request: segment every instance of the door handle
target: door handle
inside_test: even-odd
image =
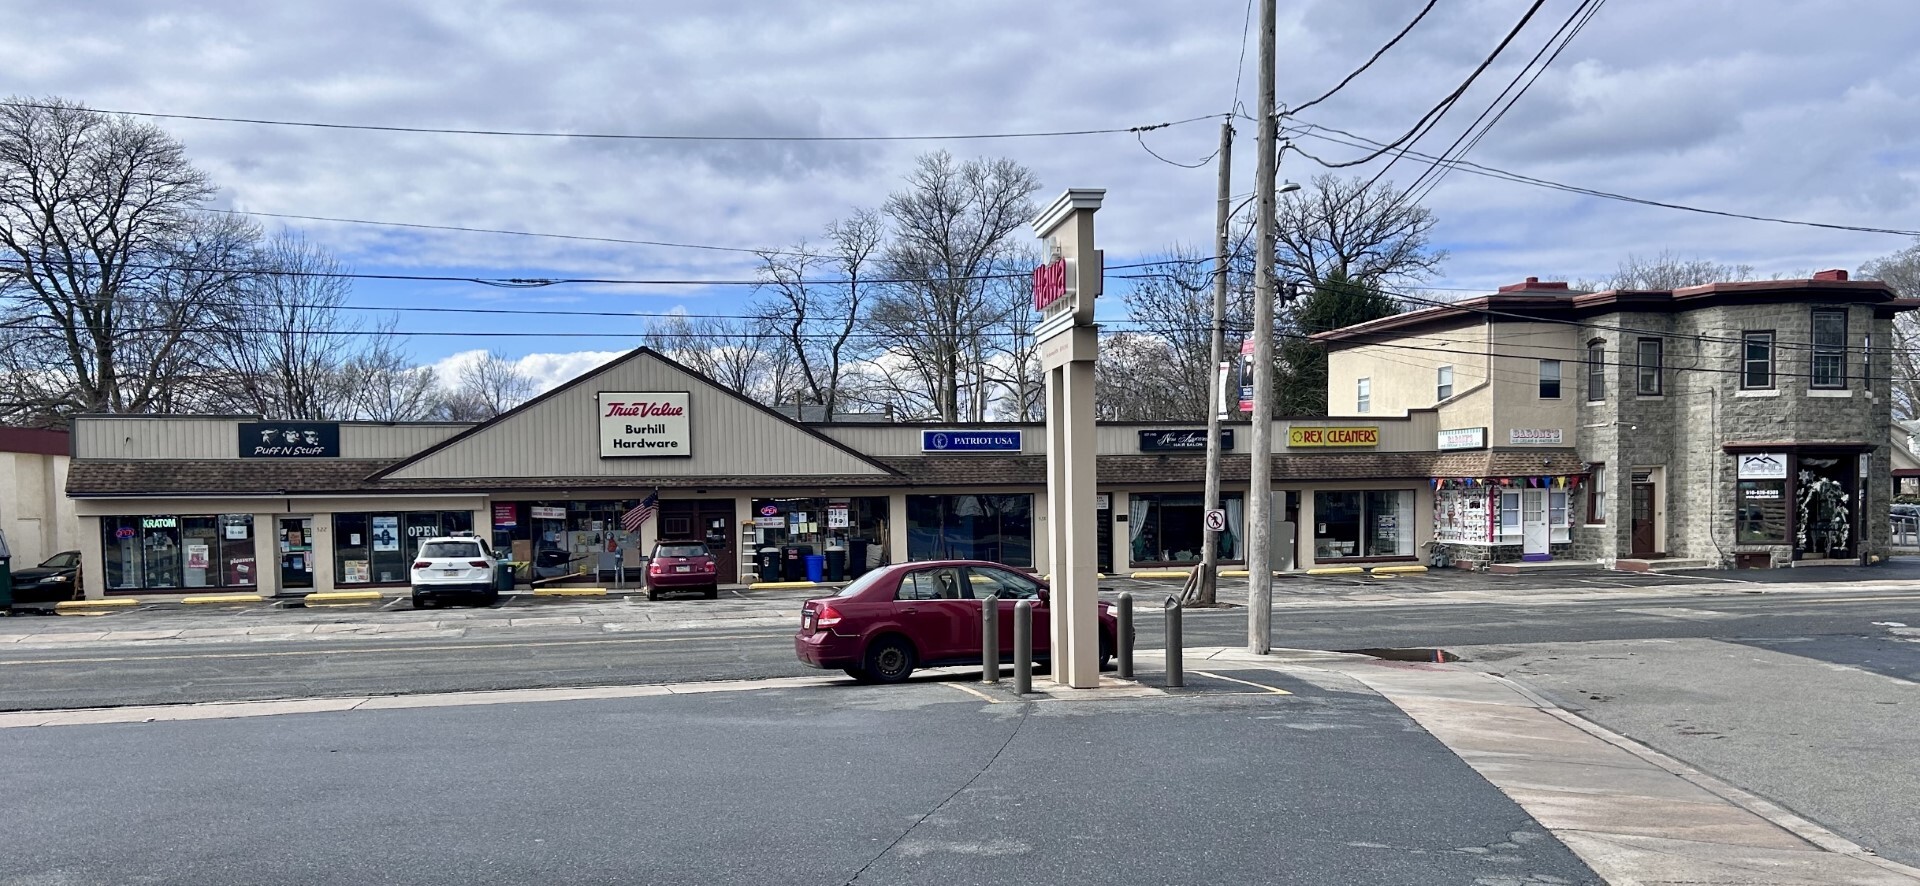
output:
[[[902,610],[903,614],[914,614],[918,612],[917,607],[909,607]]]

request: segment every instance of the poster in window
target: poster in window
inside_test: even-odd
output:
[[[209,553],[209,546],[204,544],[189,544],[187,548],[187,557],[186,568],[193,569],[208,569]]]
[[[248,526],[245,522],[233,521],[225,524],[225,538],[229,540],[245,540],[248,536]]]
[[[372,521],[372,531],[373,547],[376,552],[391,552],[399,550],[400,539],[398,515],[387,516],[373,516]]]
[[[346,560],[343,564],[343,578],[345,583],[369,583],[371,578],[370,560]]]

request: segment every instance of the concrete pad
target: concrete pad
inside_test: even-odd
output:
[[[364,623],[346,622],[348,623],[315,624],[311,633],[318,634],[333,634],[359,632],[376,626],[380,623]]]
[[[219,628],[207,628],[185,629],[180,632],[180,639],[212,638],[245,636],[250,628],[243,627],[221,627]]]
[[[486,692],[449,693],[414,696],[391,696],[370,698],[355,710],[399,709],[537,702],[658,696],[670,694],[670,689],[661,685],[594,687],[563,689],[513,690]]]
[[[1531,708],[1540,706],[1538,700],[1514,686],[1490,676],[1443,664],[1390,662],[1371,660],[1363,662],[1329,665],[1397,701],[1401,697],[1448,700],[1475,704],[1504,705]]]
[[[313,634],[317,625],[310,625],[291,624],[254,627],[247,629],[247,633],[252,636],[277,635]]]
[[[110,642],[129,641],[149,641],[175,638],[180,634],[180,630],[119,630],[107,632],[105,639]]]
[[[1508,788],[1504,791],[1541,823],[1552,831],[1571,830],[1600,834],[1644,836],[1734,846],[1804,851],[1810,848],[1805,841],[1701,790],[1697,795],[1712,799],[1698,802],[1676,799],[1638,797],[1598,804],[1590,794]]]
[[[736,681],[720,681],[671,685],[665,687],[671,694],[680,695],[776,689],[805,688],[845,682],[845,677],[791,677]]]
[[[1555,831],[1555,835],[1611,884],[1687,884],[1691,886],[1916,886],[1920,880],[1861,859],[1813,849],[1780,850],[1628,835],[1594,834],[1575,831]]]
[[[363,702],[365,698],[336,698],[195,705],[145,706],[51,712],[38,724],[44,726],[85,725],[236,718],[350,710]]]
[[[32,635],[19,641],[18,645],[56,644],[67,643],[96,641],[105,638],[108,632],[102,631],[90,632],[51,632]]]
[[[539,617],[515,618],[509,619],[509,624],[514,627],[546,625],[576,625],[583,624],[584,620],[579,616],[543,616]]]

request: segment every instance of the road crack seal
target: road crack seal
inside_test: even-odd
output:
[[[925,813],[920,816],[894,840],[876,854],[847,880],[845,886],[853,886],[870,867],[889,854],[922,824],[940,811],[954,799],[969,788],[990,769],[1023,728],[1033,709],[1033,703],[1023,703],[1019,720],[1005,741],[968,780]],[[1003,854],[991,852],[987,854]]]

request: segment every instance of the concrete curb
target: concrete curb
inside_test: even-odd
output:
[[[761,582],[751,583],[747,586],[747,590],[803,589],[823,587],[819,583],[808,581],[783,582]]]
[[[1377,566],[1370,569],[1371,574],[1377,576],[1411,574],[1423,574],[1429,572],[1429,567],[1422,565],[1403,565],[1399,566]]]
[[[248,605],[266,602],[266,597],[258,594],[217,594],[215,595],[202,595],[182,597],[179,602],[183,605]]]
[[[609,596],[607,588],[542,588],[533,590],[528,595],[538,597],[574,597]]]
[[[1310,576],[1332,576],[1364,574],[1366,570],[1362,567],[1356,566],[1346,566],[1342,567],[1319,567],[1306,570],[1306,574]]]
[[[1172,570],[1156,570],[1152,571],[1139,571],[1131,573],[1130,578],[1135,579],[1184,579],[1189,577],[1190,573],[1186,571]]]

